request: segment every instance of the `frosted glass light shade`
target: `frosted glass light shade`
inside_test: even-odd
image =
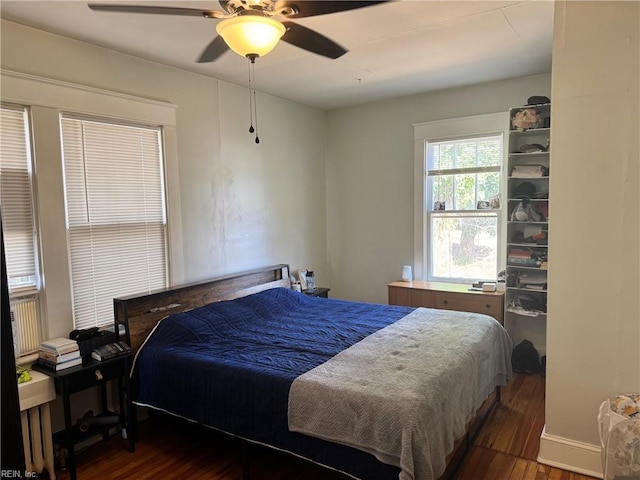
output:
[[[251,15],[233,17],[222,21],[216,26],[216,31],[233,51],[242,56],[254,55],[263,56],[270,52],[276,45],[286,30],[283,24],[270,18]]]

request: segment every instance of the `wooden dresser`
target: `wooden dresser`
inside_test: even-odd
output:
[[[390,305],[399,305],[415,307],[424,307],[480,313],[490,315],[503,324],[504,300],[504,292],[491,292],[471,291],[468,284],[457,284],[436,282],[416,281],[407,282],[399,281],[388,284],[388,300]]]

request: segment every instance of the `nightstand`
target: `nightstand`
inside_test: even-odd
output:
[[[129,376],[132,359],[132,355],[129,354],[100,362],[90,358],[84,360],[82,365],[59,371],[53,371],[36,364],[32,368],[49,376],[54,380],[55,392],[63,397],[65,429],[62,433],[54,435],[61,438],[60,445],[66,448],[68,453],[68,466],[71,480],[77,480],[74,447],[77,443],[95,435],[102,434],[103,439],[107,439],[111,428],[117,425],[121,425],[123,437],[128,438],[128,451],[133,452],[135,448],[134,442],[135,438],[136,414],[131,402]],[[96,386],[100,387],[101,405],[101,412],[80,425],[75,425],[72,418],[70,398],[72,394]],[[106,383],[111,380],[117,380],[120,412],[118,416],[107,409],[107,400]],[[111,421],[113,416],[117,417],[116,424]]]
[[[328,292],[331,290],[328,288],[318,287],[311,290],[305,290],[301,293],[303,293],[310,296],[317,297],[328,298]]]

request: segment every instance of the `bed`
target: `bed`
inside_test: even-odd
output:
[[[511,377],[511,341],[502,327],[491,317],[468,313],[353,302],[302,295],[290,289],[288,266],[279,265],[205,282],[114,300],[116,325],[123,325],[125,337],[137,353],[131,375],[134,404],[170,413],[248,441],[285,451],[362,480],[433,480],[442,476],[457,442],[470,436],[470,425],[487,398]],[[493,406],[499,397],[493,393]]]

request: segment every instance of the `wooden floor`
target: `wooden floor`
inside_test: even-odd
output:
[[[132,479],[193,480],[242,480],[240,447],[237,441],[208,430],[181,422],[169,421],[160,425],[150,420],[141,423],[136,453],[128,453],[124,439],[117,437],[90,447],[77,455],[78,469],[78,480]],[[544,422],[544,377],[518,374],[502,392],[502,401],[484,426],[471,450],[457,471],[455,480],[592,480],[592,478],[536,463],[540,436]],[[259,447],[252,447],[252,480],[344,480],[348,477],[282,453]],[[68,471],[57,471],[57,479],[69,480]]]

